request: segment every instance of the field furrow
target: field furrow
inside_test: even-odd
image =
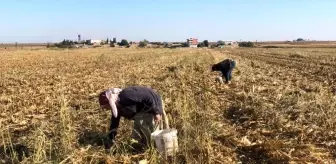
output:
[[[180,151],[168,162],[175,163],[306,163],[335,162],[336,150],[336,106],[335,67],[335,49],[215,49],[153,49],[91,48],[93,49],[53,50],[49,49],[29,50],[8,50],[0,52],[0,128],[0,162],[15,163],[86,163],[117,163],[121,161],[128,163],[145,158],[152,163],[162,163],[164,159],[152,150],[141,154],[133,154],[129,146],[129,138],[133,122],[122,119],[118,133],[116,145],[108,152],[104,150],[111,112],[98,109],[97,94],[110,87],[124,87],[132,85],[141,85],[155,88],[162,95],[171,126],[178,130],[179,145]],[[234,58],[238,66],[234,69],[232,85],[217,84],[214,79],[219,73],[210,71],[211,65],[226,58]],[[302,55],[295,57],[290,54]]]

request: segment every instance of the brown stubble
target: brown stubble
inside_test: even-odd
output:
[[[335,62],[335,50],[319,48],[313,49],[227,49],[223,50],[197,49],[141,49],[95,48],[93,49],[56,50],[41,49],[37,50],[29,50],[1,51],[1,96],[1,147],[12,147],[12,153],[1,153],[8,159],[14,159],[23,163],[47,163],[51,162],[76,163],[96,163],[103,162],[110,163],[123,162],[127,163],[145,158],[152,163],[163,162],[155,151],[150,150],[142,154],[135,155],[131,153],[128,141],[132,125],[130,121],[122,120],[116,146],[109,152],[105,152],[103,148],[111,112],[99,109],[96,95],[106,88],[113,87],[125,87],[131,85],[142,85],[155,88],[162,95],[171,126],[178,129],[180,150],[171,163],[234,163],[239,161],[260,163],[267,162],[315,162],[332,162],[335,158],[335,95],[330,88],[335,84],[332,78]],[[233,73],[233,82],[230,86],[215,84],[216,73],[210,73],[210,65],[228,57],[236,58],[237,66]],[[20,160],[15,145],[25,145],[29,150],[29,156]]]

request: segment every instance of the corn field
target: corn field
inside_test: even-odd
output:
[[[0,50],[0,163],[130,163],[145,159],[150,163],[304,163],[336,163],[336,48],[280,48],[194,49],[185,48],[179,49],[153,49],[149,48],[139,49],[106,48],[70,49],[22,49]],[[142,154],[133,154],[128,147],[133,122],[123,119],[121,121],[116,143],[110,151],[105,151],[104,144],[110,121],[111,112],[99,108],[97,96],[103,90],[113,87],[125,87],[133,85],[140,85],[154,88],[162,95],[170,126],[178,130],[179,152],[166,162],[153,148]],[[236,59],[237,65],[232,73],[233,79],[230,85],[216,83],[215,78],[219,72],[211,72],[210,66],[226,58]]]

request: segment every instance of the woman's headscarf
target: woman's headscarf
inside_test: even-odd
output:
[[[119,93],[123,90],[119,88],[112,88],[107,90],[102,94],[100,95],[99,100],[99,101],[101,105],[103,104],[107,104],[107,101],[110,106],[112,111],[112,115],[116,118],[118,116],[118,112],[116,104],[117,100],[118,102],[118,97]]]

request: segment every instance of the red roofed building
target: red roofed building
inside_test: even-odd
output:
[[[187,43],[189,47],[197,48],[198,43],[198,39],[194,38],[189,38],[188,40],[187,38]]]

